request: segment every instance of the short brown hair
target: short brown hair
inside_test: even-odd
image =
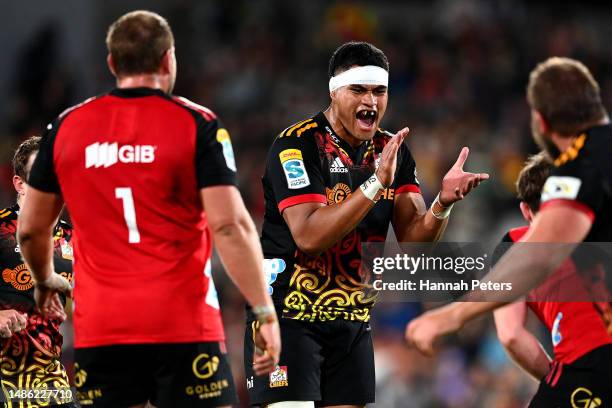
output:
[[[20,144],[16,150],[12,162],[13,166],[14,174],[20,177],[25,181],[28,177],[27,164],[30,157],[33,153],[37,152],[40,148],[41,136],[31,136]]]
[[[152,73],[159,69],[164,53],[174,45],[174,38],[170,27],[167,21],[159,15],[149,11],[139,10],[125,14],[115,21],[109,28],[106,39],[107,48],[114,62],[116,76]]]
[[[600,87],[586,66],[577,60],[568,58],[552,57],[541,63],[531,72],[527,92],[527,98],[531,108],[539,112],[547,122],[551,129],[563,136],[575,135],[602,120],[607,114],[600,97]]]
[[[519,174],[516,184],[517,191],[519,199],[527,204],[533,212],[537,212],[540,206],[541,192],[545,182],[549,176],[553,165],[548,155],[544,152],[539,153],[529,157]]]

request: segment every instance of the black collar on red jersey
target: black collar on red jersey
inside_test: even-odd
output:
[[[168,97],[168,94],[161,90],[162,89],[143,87],[137,87],[135,88],[116,88],[111,91],[110,94],[111,95],[124,98],[131,98],[151,96],[157,95],[158,96]]]

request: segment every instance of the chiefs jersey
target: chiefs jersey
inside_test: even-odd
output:
[[[384,242],[393,214],[394,196],[406,192],[420,192],[416,174],[415,163],[407,147],[403,144],[399,151],[397,168],[393,184],[383,192],[382,197],[355,229],[333,246],[318,256],[312,257],[299,250],[282,215],[286,208],[300,203],[316,202],[328,205],[339,205],[367,179],[375,172],[382,150],[393,136],[379,129],[372,139],[354,148],[335,134],[323,113],[289,127],[276,138],[268,154],[263,184],[265,199],[265,212],[261,241],[266,260],[264,269],[269,281],[269,290],[278,309],[282,311],[282,317],[307,321],[346,320],[369,321],[370,309],[376,300],[375,291],[371,290],[371,274],[361,264],[362,242]]]
[[[19,206],[15,205],[0,211],[0,265],[2,276],[0,280],[0,306],[4,309],[14,309],[29,314],[34,312],[35,305],[34,296],[34,283],[27,267],[23,261],[16,238],[17,222],[19,211]],[[73,250],[71,241],[72,237],[72,227],[64,221],[60,221],[54,231],[54,254],[53,258],[55,272],[72,281],[72,268]],[[65,297],[61,296],[62,300],[65,304]]]
[[[540,211],[545,211],[548,207],[558,205],[570,206],[585,213],[593,221],[593,225],[585,241],[598,242],[612,242],[612,236],[612,173],[612,126],[606,125],[591,128],[576,138],[572,146],[554,160],[554,167],[542,190]]]
[[[612,334],[607,327],[612,323],[608,321],[611,306],[605,302],[591,302],[581,301],[571,302],[558,300],[573,299],[585,300],[589,298],[594,283],[577,272],[573,259],[568,259],[540,286],[530,292],[527,296],[527,305],[545,325],[550,330],[555,359],[565,364],[569,364],[591,351],[605,344],[612,344]],[[503,242],[517,242],[529,230],[526,226],[510,230],[503,238]]]
[[[166,343],[217,341],[224,338],[217,299],[210,272],[211,237],[200,200],[200,188],[235,184],[235,164],[229,134],[212,111],[179,97],[173,97],[157,89],[132,88],[114,90],[69,109],[48,126],[29,179],[30,186],[43,191],[61,194],[71,215],[75,233],[75,307],[74,318],[76,347],[90,347],[117,344]]]
[[[0,211],[0,266],[2,275],[0,279],[0,308],[5,309],[14,309],[28,315],[26,329],[15,333],[8,339],[1,339],[0,367],[3,388],[7,390],[27,389],[35,388],[43,378],[45,383],[53,384],[54,388],[70,388],[69,381],[65,369],[60,361],[63,338],[59,331],[61,320],[45,318],[35,311],[34,283],[27,267],[22,260],[16,237],[19,206],[15,205]],[[61,220],[54,230],[54,246],[53,259],[55,272],[71,281],[73,252],[72,245],[72,226]],[[15,403],[11,406],[31,406],[25,403]],[[61,296],[61,300],[65,303],[65,297]]]

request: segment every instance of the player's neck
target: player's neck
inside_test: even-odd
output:
[[[337,115],[332,106],[323,112],[326,118],[330,124],[335,134],[342,139],[348,143],[351,147],[356,148],[361,145],[364,141],[356,138],[349,133],[344,126]]]
[[[553,143],[557,148],[560,152],[564,152],[570,148],[574,143],[577,137],[576,135],[563,137],[559,135],[555,134],[551,134],[551,139]]]
[[[159,89],[165,92],[169,89],[167,77],[162,75],[154,74],[144,74],[140,75],[125,76],[117,79],[116,83],[118,88],[146,88]]]
[[[562,136],[554,131],[551,135],[551,140],[556,146],[560,152],[564,152],[572,146],[580,134],[573,135],[567,136]],[[609,117],[606,114],[602,119],[584,127],[586,128],[584,129],[596,126],[606,125],[610,123]]]

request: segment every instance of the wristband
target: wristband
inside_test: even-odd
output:
[[[261,324],[271,323],[277,321],[276,311],[274,307],[270,305],[260,305],[252,307],[252,310],[258,323]]]
[[[375,173],[374,173],[359,187],[363,193],[367,198],[376,203],[380,197],[378,192],[385,189],[385,187],[380,181]]]
[[[439,192],[432,204],[431,209],[431,211],[433,216],[437,219],[442,220],[448,218],[454,205],[454,203],[447,207],[444,207],[440,202],[440,196]],[[433,209],[436,204],[444,210],[437,212]]]

